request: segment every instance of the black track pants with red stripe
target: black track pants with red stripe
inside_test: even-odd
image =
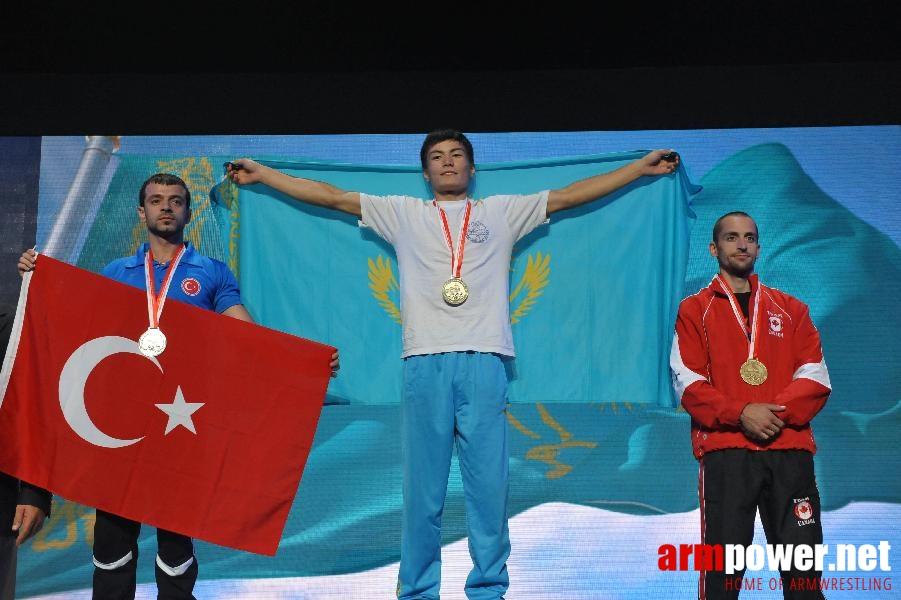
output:
[[[702,539],[705,545],[740,545],[746,548],[753,543],[755,519],[758,509],[768,544],[805,544],[812,548],[823,541],[819,494],[814,473],[813,454],[802,450],[757,451],[744,449],[725,449],[706,454],[700,462],[699,487]],[[701,571],[698,597],[703,600],[736,599],[739,595],[743,571],[727,575],[724,571]],[[825,598],[817,586],[823,572],[797,570],[793,560],[791,570],[782,571],[783,597],[792,600]]]

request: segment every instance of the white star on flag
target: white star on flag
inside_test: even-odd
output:
[[[180,386],[178,386],[172,404],[156,404],[154,405],[169,416],[166,427],[165,434],[169,434],[176,426],[183,426],[196,435],[196,431],[191,416],[195,412],[206,403],[186,403]]]

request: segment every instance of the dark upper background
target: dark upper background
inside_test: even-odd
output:
[[[422,132],[437,126],[454,126],[469,131],[523,131],[661,129],[900,123],[901,10],[899,2],[712,1],[593,3],[580,10],[559,2],[493,5],[456,2],[389,5],[384,1],[368,5],[311,0],[296,3],[248,2],[244,9],[184,0],[180,5],[121,3],[109,10],[94,3],[68,3],[64,8],[24,2],[5,14],[0,31],[0,133],[21,135],[102,133],[289,133]]]
[[[669,2],[582,0],[580,10],[561,2],[504,4],[502,9],[484,2],[356,3],[315,0],[245,2],[243,8],[196,0],[104,3],[8,0],[0,13],[0,247],[0,301],[14,302],[20,283],[13,266],[22,249],[34,244],[41,140],[10,137],[47,135],[421,133],[436,127],[456,127],[468,132],[660,129],[901,124],[901,1],[843,0],[685,0]]]

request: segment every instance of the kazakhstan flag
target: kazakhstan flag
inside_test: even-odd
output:
[[[539,228],[516,245],[510,268],[510,308],[517,358],[511,366],[510,402],[618,403],[672,407],[668,354],[676,311],[683,292],[692,218],[690,196],[698,190],[681,170],[672,176],[645,178],[601,200],[553,216],[550,226]],[[241,187],[224,180],[211,191],[229,262],[239,276],[244,302],[260,324],[339,347],[342,358],[341,376],[330,384],[330,402],[370,405],[398,404],[401,394],[401,318],[395,253],[391,246],[358,224],[355,216],[301,204],[261,184]],[[499,193],[526,193],[561,187],[580,179],[618,168],[646,154],[639,151],[519,163],[480,165],[472,192],[476,199]],[[291,175],[324,181],[345,189],[377,194],[403,194],[431,198],[419,166],[368,166],[274,159],[261,162]]]

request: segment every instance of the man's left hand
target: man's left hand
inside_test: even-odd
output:
[[[679,155],[670,149],[660,149],[650,152],[641,159],[643,163],[643,175],[664,175],[674,173],[680,164],[680,159]],[[663,157],[672,154],[672,160],[664,160]]]
[[[340,368],[339,357],[339,351],[335,351],[331,357],[330,365],[331,373],[331,377],[337,377],[337,373]]]

